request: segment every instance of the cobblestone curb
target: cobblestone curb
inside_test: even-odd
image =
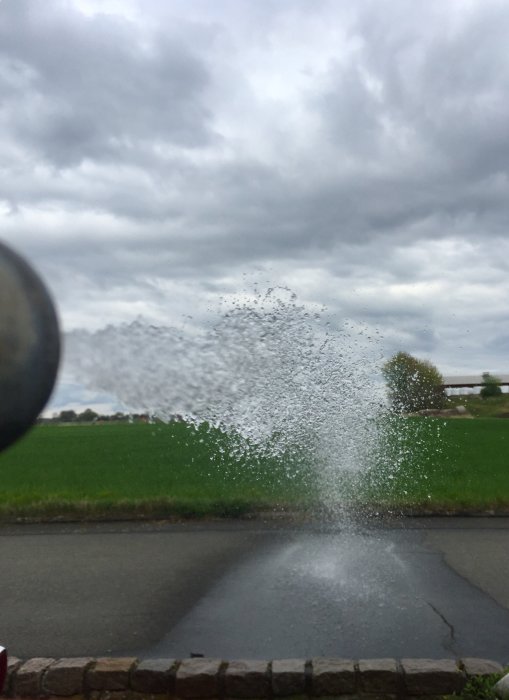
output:
[[[355,700],[408,700],[429,699],[460,691],[469,677],[488,675],[502,671],[502,665],[492,661],[472,658],[461,660],[401,659],[363,659],[359,660],[316,658],[311,660],[287,659],[269,661],[247,660],[225,661],[207,658],[139,660],[135,658],[33,658],[24,661],[11,656],[4,697],[19,698],[65,698],[93,700],[163,700],[171,698],[205,700],[271,700],[275,698]]]

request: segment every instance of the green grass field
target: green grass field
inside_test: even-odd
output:
[[[443,512],[467,512],[497,510],[509,510],[509,422],[497,419],[423,419],[415,418],[400,421],[393,427],[388,452],[394,456],[393,463],[400,459],[401,465],[389,479],[390,473],[375,470],[365,478],[365,499],[375,501],[388,506],[413,506],[430,511]]]
[[[77,515],[81,517],[109,517],[139,516],[152,517],[217,515],[230,516],[276,509],[309,510],[320,501],[311,455],[304,460],[237,460],[232,457],[228,439],[216,431],[190,429],[180,422],[169,425],[115,424],[98,425],[42,426],[36,428],[22,441],[0,456],[0,513],[5,517],[27,516],[62,517]],[[376,509],[422,509],[439,512],[509,509],[509,422],[494,419],[454,420],[414,418],[394,421],[388,433],[383,464],[370,470],[360,479],[343,479],[343,491],[346,501],[357,500]]]
[[[167,515],[241,514],[249,510],[271,509],[276,505],[287,508],[310,501],[304,467],[274,460],[238,461],[231,456],[231,444],[218,430],[194,430],[182,423],[148,425],[119,423],[99,425],[37,426],[20,442],[0,456],[0,510],[6,514],[40,512],[55,514],[73,512],[92,513]],[[290,478],[289,469],[300,471],[299,478]]]
[[[492,418],[509,418],[509,394],[505,393],[497,396],[484,399],[479,395],[469,395],[449,397],[447,401],[447,407],[453,407],[459,405],[465,406],[471,415],[475,417]]]

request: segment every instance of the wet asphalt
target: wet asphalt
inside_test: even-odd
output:
[[[429,518],[335,528],[256,522],[238,522],[4,526],[0,530],[0,640],[17,657],[43,656],[124,655],[185,658],[191,654],[228,658],[278,658],[323,656],[452,658],[474,656],[509,662],[509,518]]]

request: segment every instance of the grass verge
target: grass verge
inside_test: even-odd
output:
[[[203,427],[196,431],[181,423],[168,425],[137,425],[39,426],[22,441],[0,456],[0,519],[99,519],[194,517],[241,517],[269,512],[309,513],[320,506],[320,479],[313,470],[312,455],[305,459],[237,459],[234,454],[235,447],[221,432]],[[410,418],[390,422],[386,425],[384,446],[377,464],[352,476],[341,471],[341,455],[336,455],[338,492],[345,505],[367,513],[379,512],[425,514],[452,514],[509,513],[509,422],[494,419],[458,420]]]
[[[509,394],[505,393],[494,397],[484,398],[477,394],[458,396],[452,396],[448,398],[446,407],[451,408],[460,405],[465,406],[471,415],[475,417],[492,418],[509,418]]]
[[[435,419],[407,419],[402,427],[395,426],[389,440],[396,467],[391,480],[388,473],[380,485],[375,479],[373,496],[388,504],[395,502],[404,507],[414,506],[426,510],[441,512],[470,513],[509,510],[509,423],[495,419],[482,419],[466,421]]]
[[[309,469],[293,460],[235,458],[232,453],[235,446],[224,434],[204,426],[196,431],[181,422],[168,425],[118,424],[96,425],[39,426],[24,439],[0,456],[0,517],[7,519],[22,517],[70,518],[175,517],[237,517],[272,509],[288,510],[308,507],[312,499],[309,490]]]

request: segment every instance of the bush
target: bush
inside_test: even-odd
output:
[[[483,378],[483,386],[481,389],[480,394],[483,398],[487,398],[497,396],[501,394],[502,392],[500,384],[500,379],[492,375],[485,371],[482,376]]]
[[[427,361],[420,360],[405,352],[398,352],[383,366],[383,373],[388,386],[389,396],[393,409],[398,412],[415,412],[420,410],[433,408],[438,409],[445,405],[446,397],[443,387],[443,378],[434,365]]]
[[[453,695],[449,695],[443,696],[443,700],[498,700],[497,696],[494,690],[495,684],[503,677],[504,673],[496,673],[484,676],[476,676],[469,679],[466,684],[461,693]]]

